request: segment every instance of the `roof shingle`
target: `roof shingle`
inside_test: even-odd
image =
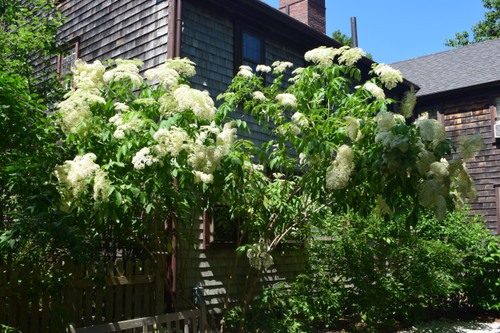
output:
[[[418,85],[421,89],[417,92],[417,96],[424,96],[431,95],[493,82],[500,81],[500,38],[468,45],[463,47],[403,61],[391,64],[392,67],[400,70],[404,78]]]

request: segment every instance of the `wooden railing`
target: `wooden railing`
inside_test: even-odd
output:
[[[73,324],[68,325],[66,333],[103,333],[122,332],[126,331],[131,332],[149,332],[180,333],[206,333],[204,324],[206,319],[203,311],[199,310],[190,310],[182,312],[170,313],[160,315],[140,318],[98,325],[90,327],[79,328],[75,328]]]

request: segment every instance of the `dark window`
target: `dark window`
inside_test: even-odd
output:
[[[497,142],[500,138],[500,97],[490,97],[490,107],[491,127],[491,131],[492,143],[497,143]]]
[[[76,39],[69,43],[63,48],[62,53],[58,56],[57,61],[57,72],[60,76],[62,78],[71,74],[71,69],[74,65],[78,56],[79,41]],[[71,80],[67,80],[66,84],[69,88],[71,85]]]
[[[257,65],[261,64],[265,64],[265,42],[261,35],[255,32],[251,32],[238,26],[236,26],[235,32],[236,30],[235,49],[235,57],[234,61],[235,67],[235,73],[237,73],[239,69],[240,65],[245,65],[250,66],[254,71]]]
[[[205,248],[211,245],[221,245],[225,244],[232,245],[236,244],[238,239],[238,234],[240,226],[239,220],[231,217],[230,208],[228,205],[221,204],[217,204],[209,210],[211,211],[205,211],[203,215],[203,244]]]
[[[243,32],[242,37],[242,48],[243,58],[242,64],[250,66],[255,70],[255,67],[259,64],[263,64],[263,43],[262,39],[248,33]]]

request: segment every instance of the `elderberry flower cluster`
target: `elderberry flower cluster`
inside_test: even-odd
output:
[[[477,156],[480,151],[485,147],[484,142],[482,136],[479,134],[469,136],[462,136],[458,138],[458,150],[461,157],[465,160],[470,160]]]
[[[113,134],[114,138],[121,139],[125,138],[125,131],[134,130],[138,130],[139,128],[139,119],[135,118],[136,119],[130,119],[124,120],[124,114],[120,113],[117,113],[117,114],[109,119],[109,122],[114,124],[116,126],[116,130]]]
[[[327,188],[336,190],[345,188],[348,184],[351,175],[354,169],[354,165],[353,161],[354,157],[354,153],[350,147],[346,145],[342,145],[342,146],[338,148],[336,157],[327,171],[326,176],[326,184]]]
[[[293,67],[293,63],[286,61],[275,61],[274,63],[273,61],[272,67],[274,68],[274,72],[278,74],[280,74],[286,71],[287,68]]]
[[[213,124],[206,126],[201,126],[199,131],[193,139],[183,128],[172,126],[168,129],[164,128],[159,129],[152,137],[158,143],[152,147],[152,151],[160,158],[164,157],[168,155],[172,158],[176,158],[184,150],[187,154],[187,163],[193,170],[196,182],[213,183],[213,173],[219,166],[222,159],[227,151],[231,148],[236,136],[236,130],[233,123],[226,123],[223,128],[222,131]]]
[[[95,163],[96,155],[92,153],[89,153],[82,156],[77,156],[72,160],[65,161],[63,165],[56,166],[54,173],[61,185],[62,194],[66,201],[70,203],[77,201],[82,192],[84,192],[89,182],[93,177],[93,197],[96,201],[100,199],[106,200],[108,196],[109,183],[105,171],[101,170],[99,165]]]
[[[347,135],[351,140],[356,141],[362,138],[362,134],[360,130],[360,122],[359,120],[349,116],[347,116],[343,118],[346,120],[346,124],[345,131]]]
[[[249,66],[245,65],[241,65],[237,74],[237,76],[241,76],[246,78],[250,78],[254,76],[253,75],[252,68]]]
[[[362,87],[364,89],[370,92],[376,99],[381,100],[385,99],[385,94],[382,88],[381,88],[377,85],[375,83],[367,81]]]
[[[393,68],[388,65],[382,64],[375,65],[375,63],[373,66],[375,74],[379,76],[382,81],[387,89],[391,89],[397,86],[397,84],[403,82],[403,78],[400,71]]]
[[[163,95],[159,100],[160,104],[160,112],[167,117],[169,117],[176,113],[181,113],[190,110],[196,116],[201,119],[210,121],[214,119],[216,109],[213,101],[208,92],[194,89],[186,85],[181,85],[176,87],[175,87],[171,93]]]
[[[276,95],[276,100],[282,105],[286,107],[296,108],[297,106],[297,99],[293,94],[287,93],[283,93]]]
[[[247,256],[249,260],[250,265],[257,270],[261,270],[262,268],[266,269],[273,265],[273,257],[269,253],[269,247],[264,242],[260,242],[252,245],[247,251]]]
[[[405,135],[396,134],[391,130],[397,123],[396,119],[404,120],[404,118],[400,115],[389,112],[382,112],[377,115],[377,130],[376,134],[375,141],[390,149],[397,148],[402,152],[406,152],[409,148],[408,137],[404,136]]]
[[[438,121],[434,119],[428,119],[428,114],[424,113],[416,120],[416,125],[419,131],[421,137],[423,141],[428,143],[430,145],[431,149],[435,149],[438,145],[446,139],[444,126]]]
[[[152,155],[149,147],[145,147],[140,150],[140,151],[136,153],[132,160],[132,164],[134,165],[134,169],[138,170],[142,170],[143,169],[147,166],[151,166],[152,164],[160,162],[160,160]]]
[[[360,59],[365,55],[366,55],[362,50],[361,48],[350,48],[344,49],[338,60],[340,64],[343,64],[347,66],[353,66]]]
[[[192,77],[196,74],[195,63],[190,60],[186,58],[176,58],[172,59],[168,59],[162,64],[154,68],[147,70],[145,73],[146,78],[151,81],[158,80],[162,86],[167,87],[178,84],[180,76]]]
[[[293,116],[292,114],[292,119],[298,126],[303,127],[307,127],[309,126],[309,122],[305,115],[299,112],[296,112]]]
[[[117,59],[113,62],[115,62],[116,66],[115,68],[107,71],[103,76],[103,80],[107,83],[111,82],[130,81],[135,87],[139,87],[143,82],[143,78],[139,74],[139,67],[143,65],[143,62],[138,59],[129,60]]]

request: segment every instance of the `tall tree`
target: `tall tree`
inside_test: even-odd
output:
[[[63,21],[57,9],[55,0],[0,0],[0,77],[0,123],[2,129],[0,135],[0,252],[7,253],[6,248],[14,248],[14,236],[33,228],[49,225],[41,222],[42,210],[47,211],[47,186],[50,175],[50,167],[60,148],[56,145],[57,135],[53,128],[53,122],[47,116],[53,102],[61,98],[62,91],[59,80],[55,74],[55,68],[50,66],[50,61],[58,52],[57,30]],[[35,253],[37,249],[30,249],[29,242],[25,242],[25,251],[15,250],[18,256]]]
[[[352,47],[352,37],[349,37],[341,32],[338,28],[337,31],[336,29],[332,34],[332,38],[337,41],[343,44],[344,45]]]
[[[445,45],[451,47],[459,47],[500,37],[500,0],[483,0],[484,7],[488,9],[485,14],[485,19],[472,27],[472,40],[470,35],[466,30],[461,33],[455,33],[455,39],[446,39]]]

